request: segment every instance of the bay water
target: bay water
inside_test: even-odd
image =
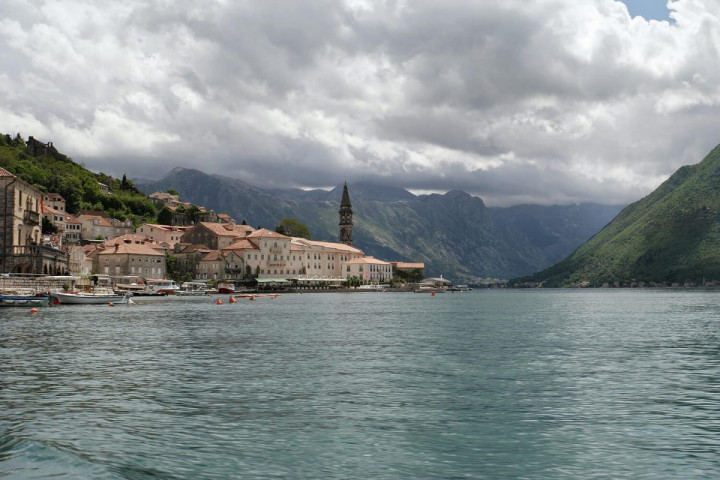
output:
[[[444,294],[368,293],[289,294],[229,304],[227,296],[192,298],[136,298],[134,305],[63,306],[44,308],[34,315],[22,307],[0,310],[0,477],[16,479],[188,479],[253,478],[642,479],[720,479],[720,291],[667,289],[663,290],[481,290]]]

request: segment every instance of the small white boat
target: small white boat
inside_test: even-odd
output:
[[[179,290],[176,290],[175,294],[179,296],[199,296],[208,295],[207,285],[202,282],[184,282],[181,286]]]
[[[0,307],[29,307],[48,306],[49,302],[49,295],[44,295],[39,296],[33,295],[18,295],[0,294]]]
[[[174,280],[158,279],[147,279],[145,282],[145,289],[141,291],[132,293],[139,296],[142,295],[146,296],[161,295],[174,295],[180,288]]]
[[[53,303],[60,304],[89,304],[128,303],[129,296],[122,294],[73,292],[55,292],[50,295],[53,299]]]

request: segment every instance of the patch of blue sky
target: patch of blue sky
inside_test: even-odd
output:
[[[667,0],[622,0],[627,6],[629,12],[632,17],[641,16],[648,20],[660,20],[671,21],[669,14],[670,13],[667,7]]]

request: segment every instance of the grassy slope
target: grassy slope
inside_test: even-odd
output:
[[[606,282],[634,280],[651,282],[713,279],[720,279],[720,146],[714,149],[700,164],[682,167],[650,195],[624,209],[611,223],[559,264],[528,278],[535,281],[545,281],[551,286],[587,281],[594,285]]]

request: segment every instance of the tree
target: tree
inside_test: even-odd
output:
[[[188,219],[192,222],[197,223],[197,221],[201,212],[200,208],[193,204],[187,209],[186,208],[186,212]]]
[[[56,234],[58,233],[58,229],[50,220],[43,216],[42,221],[42,226],[41,228],[42,234]]]
[[[157,218],[157,222],[161,225],[172,225],[173,217],[172,209],[171,211],[168,207],[163,207],[158,214]]]
[[[307,226],[303,224],[294,218],[284,217],[275,228],[276,232],[287,236],[304,238],[309,240],[311,237],[310,231]]]
[[[178,191],[174,189],[169,189],[164,192],[167,193],[171,195],[179,196],[180,195]]]

